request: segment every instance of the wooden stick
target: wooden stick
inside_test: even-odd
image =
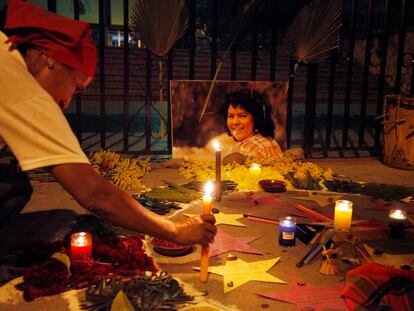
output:
[[[314,217],[318,218],[323,221],[329,222],[333,222],[333,219],[327,217],[314,211],[307,208],[301,205],[297,204],[296,204],[292,206],[295,207],[297,209],[302,211],[308,215],[312,215]]]
[[[243,217],[249,220],[261,222],[265,223],[278,224],[279,224],[279,221],[274,219],[268,218],[252,215],[247,214],[243,214]]]

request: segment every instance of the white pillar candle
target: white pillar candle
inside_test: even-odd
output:
[[[204,247],[204,245],[201,249],[200,268],[200,281],[203,282],[207,282],[208,278],[209,253],[209,247]],[[205,186],[205,193],[203,197],[203,209],[202,214],[205,215],[211,214],[212,198],[213,185],[211,182],[207,182]]]
[[[334,222],[335,229],[347,231],[350,229],[352,220],[352,213],[353,209],[352,207],[353,203],[351,201],[345,200],[337,200],[336,203],[335,207]]]

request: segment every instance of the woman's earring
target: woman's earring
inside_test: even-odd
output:
[[[54,68],[54,64],[53,60],[49,59],[48,58],[47,64],[49,69],[53,69]]]

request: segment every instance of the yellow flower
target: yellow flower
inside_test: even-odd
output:
[[[140,178],[151,169],[150,158],[136,160],[127,158],[122,160],[121,157],[118,153],[107,150],[101,150],[90,155],[92,167],[105,178],[122,189],[128,190],[137,189],[143,187]]]
[[[306,181],[309,179],[317,180],[332,178],[334,173],[330,169],[326,170],[311,162],[304,162],[285,157],[269,165],[262,165],[260,175],[256,177],[252,177],[249,168],[253,161],[247,162],[243,165],[237,164],[230,164],[222,167],[222,173],[223,179],[234,181],[237,185],[237,190],[260,190],[258,183],[259,180],[266,179],[281,180],[287,182],[287,188],[291,189],[295,187],[291,180],[292,176],[296,180]],[[180,174],[186,178],[203,181],[214,178],[215,174],[213,161],[192,160],[185,160],[180,170]],[[301,182],[301,186],[315,183]],[[256,163],[261,162],[256,159],[254,161]]]

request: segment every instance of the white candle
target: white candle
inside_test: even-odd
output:
[[[255,163],[253,163],[250,167],[249,169],[250,173],[255,179],[259,179],[259,177],[261,173],[261,166],[259,164]]]
[[[201,249],[200,270],[200,281],[205,282],[207,282],[208,278],[208,274],[209,254],[209,247],[204,247],[204,245]],[[213,185],[210,181],[206,183],[205,188],[205,193],[203,197],[203,215],[206,215],[211,213],[212,198],[211,194],[213,190]]]
[[[221,152],[220,145],[217,140],[213,141],[213,145],[215,149],[215,173],[216,181],[215,179],[216,188],[215,195],[215,199],[217,202],[221,201]]]
[[[337,200],[336,203],[335,207],[334,222],[335,229],[347,231],[350,229],[352,220],[352,213],[353,209],[352,207],[353,203],[351,201],[345,200]]]
[[[400,220],[406,220],[406,212],[399,209],[394,209],[390,211],[389,216],[391,219]]]
[[[405,235],[405,230],[406,216],[406,212],[402,210],[398,209],[392,209],[389,214],[389,223],[391,238],[403,238]]]

